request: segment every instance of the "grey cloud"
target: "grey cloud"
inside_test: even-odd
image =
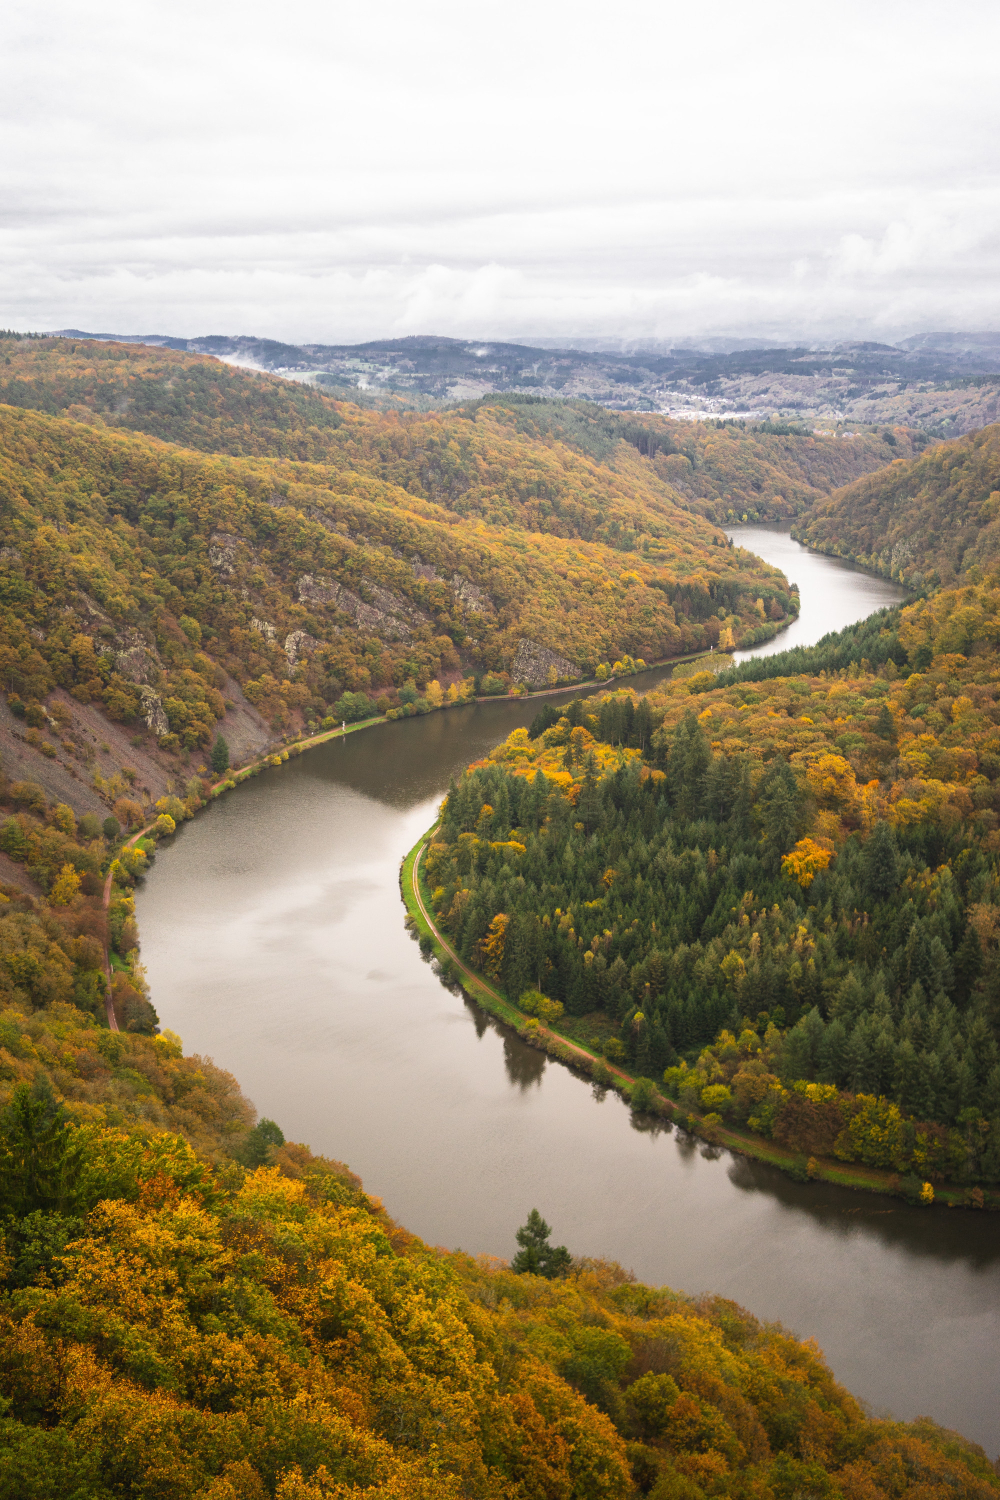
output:
[[[930,326],[986,327],[1000,323],[1000,196],[995,159],[998,101],[994,75],[1000,16],[992,4],[843,4],[834,11],[789,4],[691,6],[633,3],[616,8],[517,0],[496,12],[439,0],[368,7],[306,3],[286,15],[260,4],[44,3],[9,7],[0,26],[7,68],[0,113],[4,213],[0,228],[0,321],[12,326],[150,328],[193,334],[213,329],[332,341],[414,331],[514,337],[600,332],[672,337],[719,331],[893,336]]]

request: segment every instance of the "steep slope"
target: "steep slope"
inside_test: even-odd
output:
[[[213,1175],[171,1138],[143,1154],[119,1131],[79,1144],[69,1126],[70,1145],[84,1144],[90,1173],[70,1212],[37,1208],[10,1238],[0,1316],[0,1457],[6,1494],[21,1500],[50,1500],[70,1494],[92,1500],[435,1500],[621,1500],[647,1493],[657,1500],[813,1493],[878,1500],[993,1500],[1000,1482],[982,1450],[925,1418],[912,1425],[870,1418],[832,1376],[819,1351],[727,1301],[641,1286],[614,1264],[583,1262],[557,1282],[430,1248],[392,1222],[342,1165],[313,1158],[306,1147],[285,1148],[282,1167]],[[34,1101],[21,1093],[3,1123],[11,1140]]]
[[[914,462],[895,462],[887,469],[857,481],[818,504],[793,534],[809,545],[827,553],[847,557],[920,590],[952,585],[976,567],[987,568],[1000,552],[1000,426],[992,426],[932,448]]]
[[[247,751],[328,712],[346,690],[378,696],[381,712],[399,702],[398,689],[493,671],[511,673],[525,639],[555,653],[568,677],[625,654],[652,660],[715,643],[724,629],[749,640],[770,632],[796,606],[780,573],[725,546],[713,527],[663,504],[648,549],[626,554],[599,543],[530,532],[517,524],[529,507],[495,496],[488,525],[473,508],[467,517],[361,469],[203,456],[143,438],[0,406],[0,480],[5,545],[0,555],[0,641],[8,705],[0,714],[0,733],[13,731],[12,711],[27,727],[15,750],[40,764],[20,774],[49,786],[57,765],[95,790],[132,757],[99,764],[96,745],[113,740],[83,718],[96,707],[129,732],[146,763],[140,781],[155,799],[170,755],[203,754],[221,723]],[[553,505],[584,519],[630,503],[627,478],[583,456],[554,453],[500,430],[495,441],[552,478]],[[71,784],[49,787],[79,807]]]

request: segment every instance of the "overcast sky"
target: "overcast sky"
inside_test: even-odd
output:
[[[926,329],[1000,329],[1000,5],[969,0],[814,4],[548,0],[331,2],[191,0],[9,0],[2,13],[0,324],[21,329],[257,334],[294,340],[343,341],[420,332],[495,338],[600,334],[673,338],[711,334],[895,338]]]

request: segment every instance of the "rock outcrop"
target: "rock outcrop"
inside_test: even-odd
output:
[[[492,600],[486,591],[456,572],[451,577],[451,587],[458,601],[467,609],[482,613],[490,613],[493,608]]]
[[[408,622],[422,623],[427,617],[402,597],[366,579],[361,580],[361,585],[370,595],[370,603],[339,583],[305,574],[298,581],[298,597],[300,602],[339,610],[349,616],[359,631],[374,635],[386,641],[394,640],[408,642],[413,635]]]
[[[155,649],[147,643],[139,631],[131,627],[126,627],[118,633],[115,657],[116,670],[124,677],[137,685],[154,686],[162,670],[162,663]]]
[[[582,674],[572,662],[540,644],[523,638],[519,643],[511,670],[511,675],[515,683],[533,686],[542,686],[555,680],[579,680]]]
[[[210,565],[221,578],[230,578],[234,576],[238,568],[240,550],[245,548],[252,553],[253,549],[244,539],[236,535],[218,531],[209,537],[208,552]]]
[[[160,697],[152,687],[143,685],[139,688],[142,700],[141,716],[148,729],[154,733],[158,738],[168,733],[170,729],[169,722]]]
[[[308,657],[316,650],[320,643],[317,639],[305,631],[297,630],[287,635],[284,642],[284,649],[288,663],[289,670],[294,671],[300,661]]]

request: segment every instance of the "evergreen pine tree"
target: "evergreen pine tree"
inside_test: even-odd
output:
[[[19,1220],[34,1211],[70,1213],[81,1203],[82,1150],[77,1131],[64,1108],[56,1099],[50,1083],[44,1074],[39,1074],[30,1087],[25,1083],[18,1085],[0,1117],[0,1202],[3,1212]]]
[[[866,896],[874,905],[887,899],[897,890],[900,876],[898,848],[894,829],[886,822],[879,822],[875,826],[865,845],[863,853],[863,876]]]
[[[678,816],[685,819],[698,818],[702,809],[706,778],[711,762],[711,750],[705,735],[693,711],[689,710],[677,728],[669,754],[667,776],[671,795]]]
[[[536,1209],[532,1209],[526,1222],[515,1234],[520,1248],[511,1262],[511,1270],[518,1274],[533,1274],[552,1279],[566,1275],[571,1265],[572,1258],[566,1246],[553,1247],[549,1243],[551,1229]]]
[[[757,811],[762,827],[762,840],[768,853],[772,872],[776,873],[781,857],[793,848],[804,827],[804,796],[792,770],[783,759],[773,762],[763,781],[757,801]]]
[[[217,736],[211,752],[210,760],[211,768],[215,774],[220,775],[228,769],[230,763],[229,746],[221,734]]]
[[[883,702],[874,725],[874,732],[882,738],[892,744],[896,744],[897,734],[895,722],[887,704]]]

